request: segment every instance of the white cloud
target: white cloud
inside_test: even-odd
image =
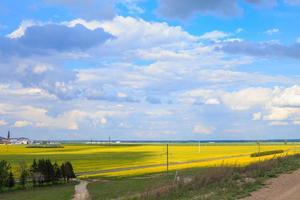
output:
[[[209,32],[206,33],[201,36],[200,35],[200,39],[208,40],[217,41],[217,40],[225,38],[230,36],[230,34],[220,31],[216,30],[215,31]]]
[[[272,89],[264,88],[247,88],[242,90],[234,92],[226,93],[222,96],[222,101],[233,110],[246,110],[252,107],[257,106],[262,106],[272,98]]]
[[[32,73],[38,74],[42,74],[47,71],[52,69],[54,68],[45,64],[36,64],[38,65],[34,66],[32,71],[34,72]]]
[[[40,24],[40,23],[30,20],[25,20],[27,21],[22,21],[20,25],[16,30],[6,36],[12,39],[16,39],[22,37],[24,34],[27,28],[28,28],[35,25]]]
[[[13,127],[20,128],[32,125],[32,122],[27,121],[23,120],[25,121],[17,121],[15,122]]]
[[[209,98],[211,99],[207,99],[205,102],[205,104],[210,105],[216,105],[220,104],[220,101],[218,99],[214,98]]]
[[[0,127],[3,126],[7,125],[7,122],[4,120],[0,120]]]
[[[116,16],[113,20],[99,21],[86,21],[82,19],[78,19],[68,22],[68,26],[72,27],[78,24],[80,24],[92,30],[98,28],[103,28],[107,32],[116,37],[116,39],[110,41],[109,44],[110,45],[129,48],[144,47],[151,47],[159,45],[174,44],[181,44],[186,41],[196,41],[197,37],[194,36],[185,31],[179,26],[170,26],[164,22],[148,22],[142,19],[130,17]]]
[[[298,38],[297,38],[296,42],[299,43],[300,43],[300,37]]]
[[[279,33],[279,29],[277,28],[273,28],[268,30],[267,31],[266,29],[265,34],[272,35],[276,33]]]
[[[104,125],[107,124],[107,119],[104,117],[103,116],[100,120],[100,124]]]
[[[261,120],[262,118],[262,113],[258,112],[257,113],[253,113],[252,118],[254,120]]]
[[[288,122],[280,121],[272,121],[274,122],[270,122],[269,125],[276,126],[285,126],[289,124]]]
[[[192,129],[193,133],[204,134],[211,134],[213,132],[213,128],[209,127],[206,126],[201,123],[196,123],[198,124],[194,125],[193,130]]]
[[[237,28],[235,32],[238,33],[240,33],[244,31],[244,29],[242,28]]]
[[[261,120],[271,121],[270,124],[273,125],[282,124],[280,125],[293,124],[297,124],[300,119],[300,86],[296,85],[294,85],[294,86],[286,88],[280,88],[276,87],[273,89],[271,98],[268,100],[266,100],[262,107],[262,112],[260,112],[260,117],[254,117],[254,114],[252,119],[256,118],[256,120],[262,119]]]

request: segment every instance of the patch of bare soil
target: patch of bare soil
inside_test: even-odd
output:
[[[87,186],[89,182],[87,181],[81,180],[80,183],[75,186],[75,193],[73,199],[74,200],[87,200],[91,199],[89,197],[89,193],[87,187]]]
[[[270,179],[270,180],[266,182],[266,186],[257,191],[253,192],[250,196],[243,199],[244,200],[299,200],[300,198],[300,170],[298,170],[294,172],[289,174],[283,174],[276,178]]]

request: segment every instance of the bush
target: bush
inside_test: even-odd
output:
[[[65,180],[68,181],[70,180],[68,179],[75,178],[76,178],[76,176],[74,172],[72,164],[69,162],[65,162],[67,163],[62,163],[61,168],[62,175]]]
[[[10,172],[9,174],[10,166],[7,162],[8,161],[3,160],[1,161],[0,162],[0,189],[2,189],[5,185],[6,187],[7,182],[9,178]]]
[[[270,155],[284,153],[284,150],[273,150],[271,151],[266,151],[253,153],[249,156],[253,157],[258,157]]]
[[[6,187],[7,186],[9,188],[13,188],[15,185],[15,181],[13,173],[10,171],[7,181]]]

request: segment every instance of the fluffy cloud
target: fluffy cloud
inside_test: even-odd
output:
[[[243,54],[252,56],[265,57],[277,57],[300,59],[300,44],[298,43],[297,43],[287,46],[278,43],[270,42],[266,42],[258,43],[243,41],[232,41],[234,42],[230,42],[224,43],[222,47],[216,48],[222,50],[225,52],[233,54]]]
[[[219,39],[225,38],[229,36],[229,34],[224,32],[215,30],[216,31],[208,32],[206,33],[201,36],[200,35],[200,39],[210,40],[215,41]]]
[[[127,110],[122,112],[117,110],[106,110],[102,108],[95,109],[88,107],[83,110],[85,111],[79,110],[79,107],[74,106],[72,110],[68,110],[62,111],[55,115],[51,115],[49,110],[45,108],[41,107],[35,107],[27,105],[16,105],[7,103],[5,104],[0,104],[0,107],[3,113],[0,113],[12,119],[19,119],[14,123],[14,127],[19,127],[31,126],[35,128],[43,128],[59,130],[80,130],[80,125],[84,122],[90,125],[89,126],[102,124],[103,125],[107,123],[107,116],[123,116],[128,114]]]
[[[277,28],[272,28],[274,29],[270,29],[264,32],[267,33],[265,34],[272,35],[276,33],[279,33],[279,29]]]
[[[209,1],[201,0],[190,0],[186,1],[166,0],[159,0],[159,5],[158,12],[162,15],[172,18],[185,18],[191,15],[199,13],[204,14],[212,14],[217,15],[232,16],[236,15],[241,12],[236,0],[213,0]]]
[[[253,113],[252,118],[254,120],[261,120],[262,118],[262,113],[258,112],[257,113]]]
[[[297,85],[294,86],[286,88],[279,88],[277,87],[273,89],[272,93],[271,98],[265,101],[262,107],[262,112],[256,113],[253,114],[253,120],[262,120],[271,121],[271,125],[296,124],[299,122],[300,118],[300,87]]]
[[[20,38],[21,31],[14,32],[9,36],[14,38],[0,37],[0,46],[2,47],[0,50],[0,55],[5,56],[20,56],[37,55],[41,55],[46,54],[52,51],[78,51],[85,50],[103,43],[104,42],[109,39],[113,37],[109,34],[102,30],[104,29],[99,28],[95,30],[89,30],[83,26],[79,25],[72,27],[67,27],[63,25],[47,24],[48,25],[37,26],[29,26],[25,27],[21,25],[21,29],[24,33]]]
[[[261,106],[265,104],[272,96],[272,91],[271,89],[263,88],[248,88],[236,92],[226,93],[221,97],[223,102],[232,109],[237,110],[246,110],[252,107],[257,106]]]
[[[28,121],[16,121],[13,127],[20,128],[32,125],[32,123]]]
[[[206,126],[201,123],[197,123],[199,124],[194,125],[193,129],[193,133],[202,134],[211,134],[213,132],[213,128],[209,127]]]
[[[159,0],[159,6],[158,11],[161,15],[172,18],[185,18],[194,14],[210,15],[225,16],[235,16],[241,13],[243,9],[239,6],[239,2],[236,0],[212,0],[208,1],[202,0],[188,0],[184,1],[168,0]],[[248,3],[258,6],[274,6],[278,0],[244,0]]]
[[[5,120],[0,120],[0,126],[4,126],[8,124],[7,123]]]

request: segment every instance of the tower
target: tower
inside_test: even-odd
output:
[[[7,138],[9,141],[10,139],[10,131],[8,131]]]

